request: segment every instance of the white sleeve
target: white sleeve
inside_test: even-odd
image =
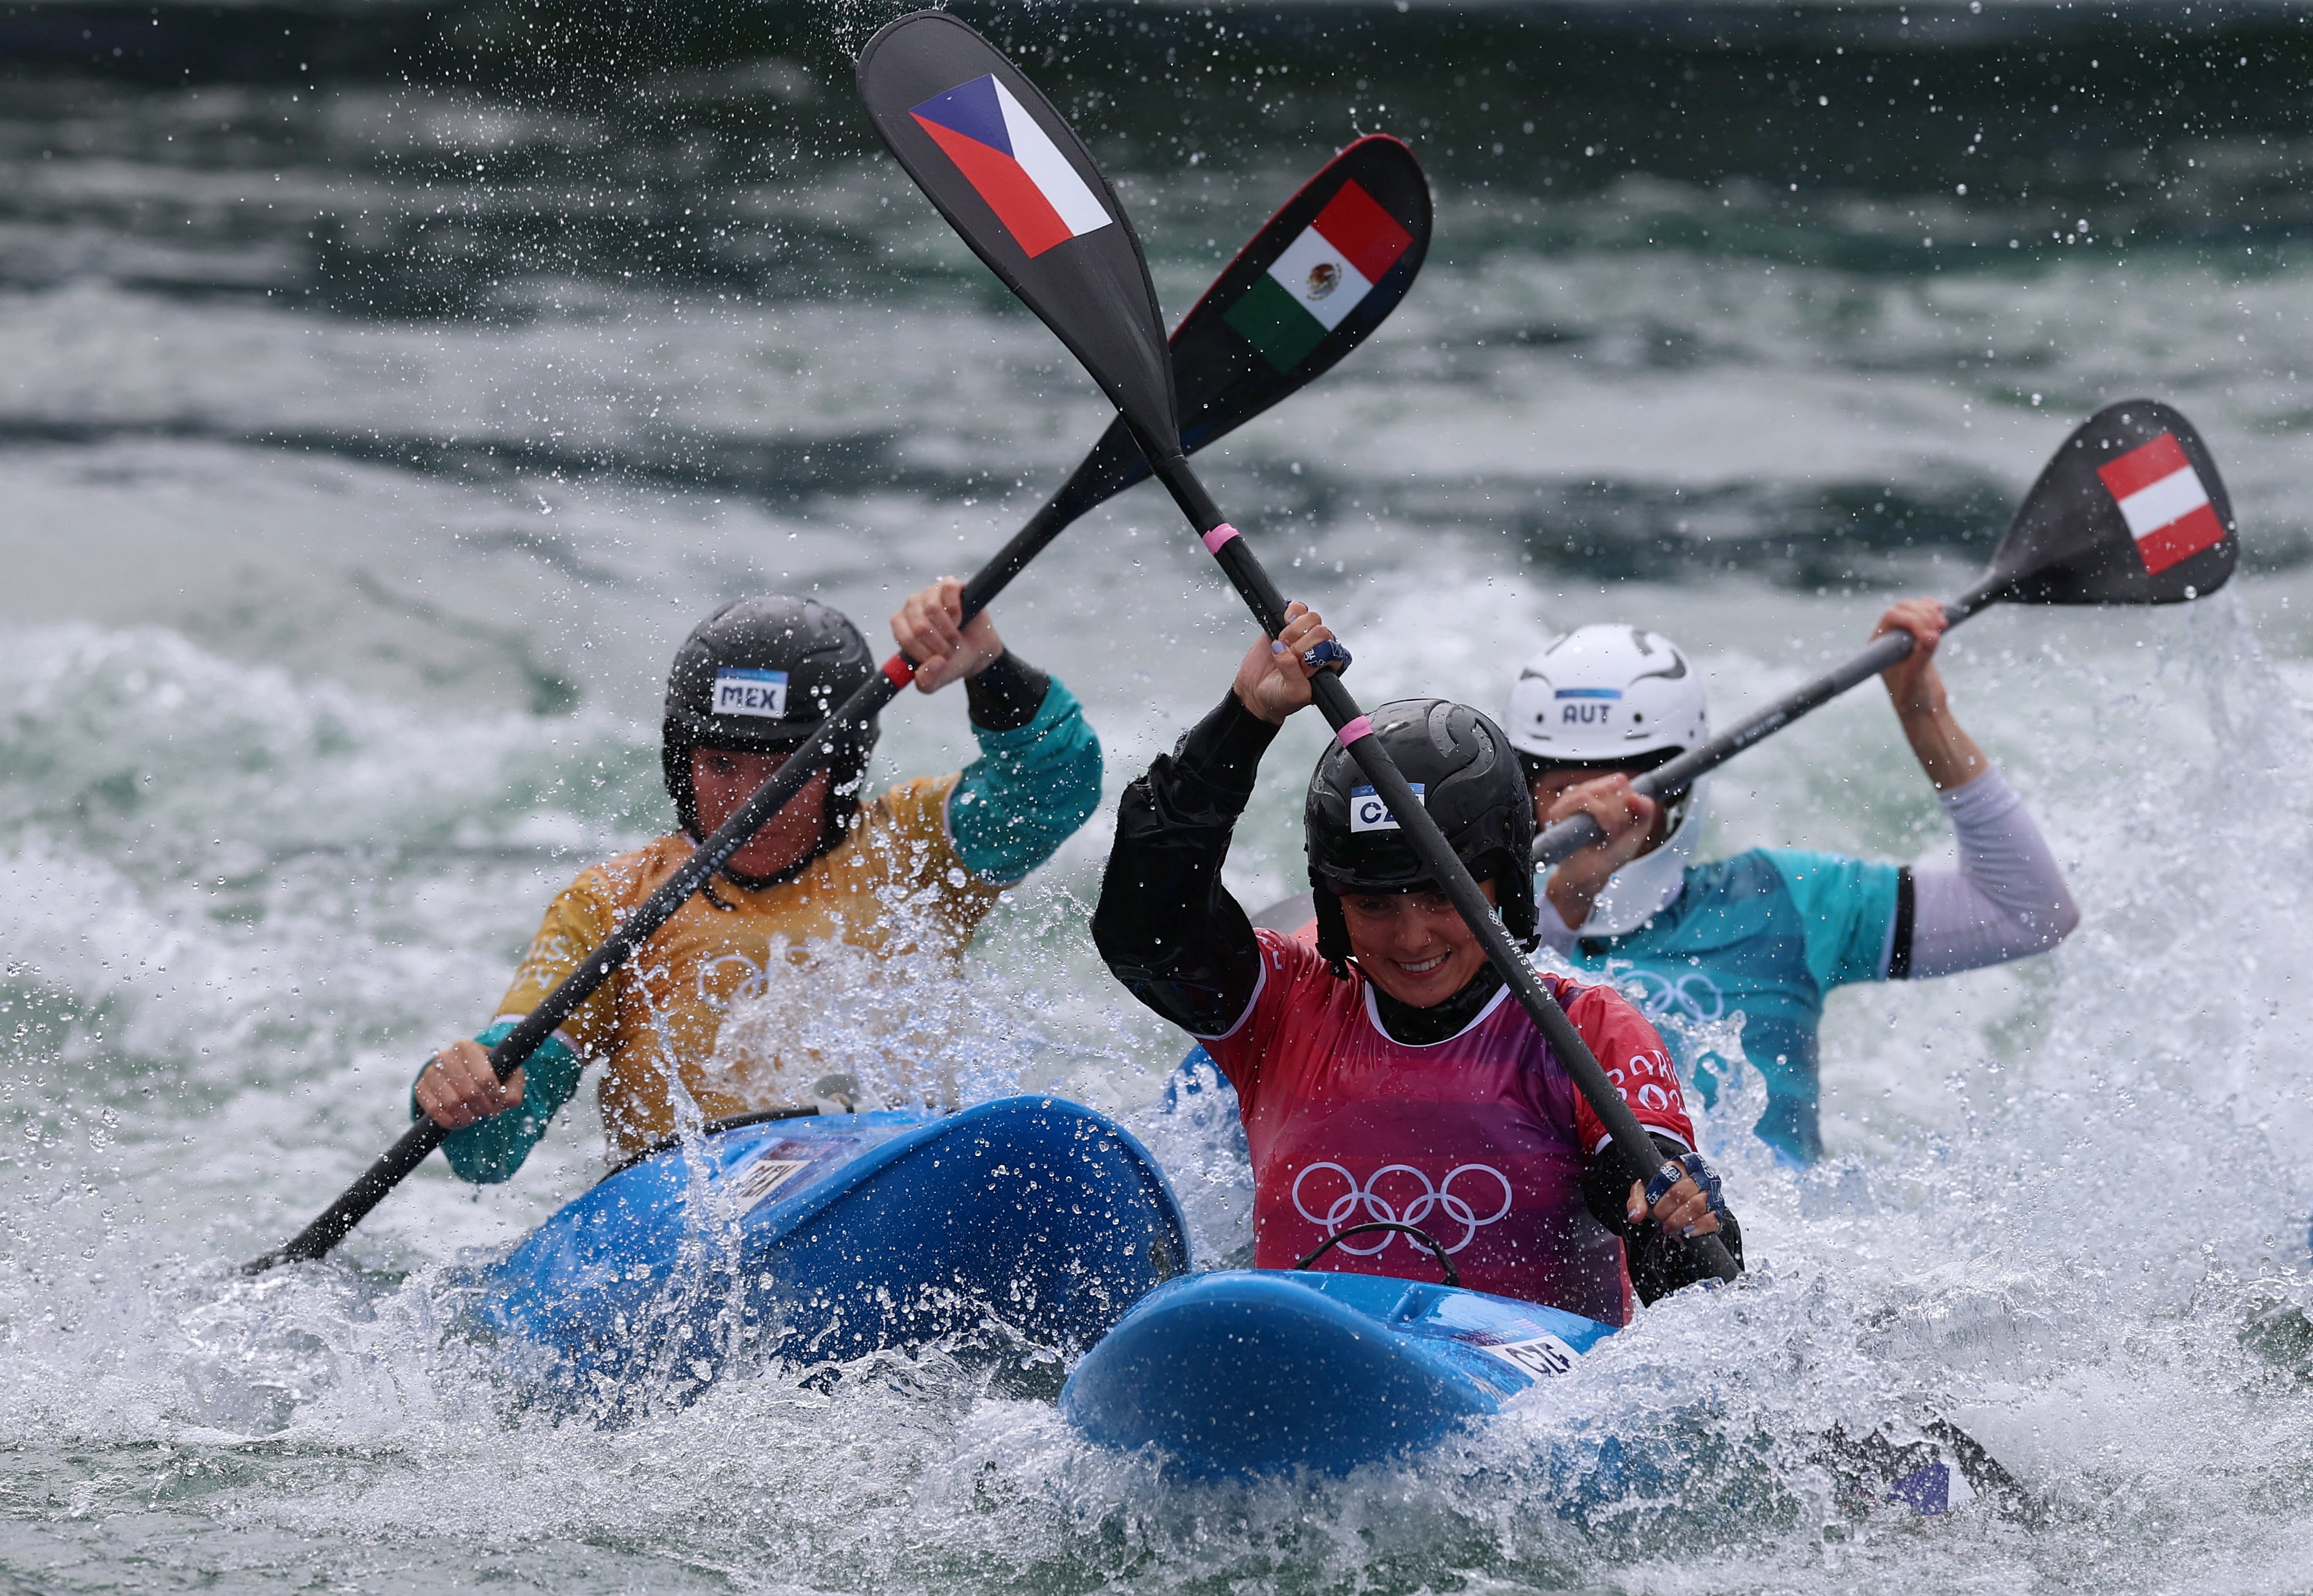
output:
[[[1953,823],[1960,862],[1958,867],[1913,870],[1913,911],[1907,974],[1913,978],[1939,976],[2012,960],[2053,948],[2076,927],[2080,916],[2055,860],[2019,795],[1996,768],[1938,797]]]
[[[1579,928],[1568,926],[1546,894],[1547,871],[1536,871],[1535,877],[1538,945],[1570,957],[1578,939]]]

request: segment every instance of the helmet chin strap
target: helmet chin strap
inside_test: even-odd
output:
[[[1709,779],[1700,778],[1679,802],[1674,829],[1661,846],[1616,870],[1594,901],[1589,915],[1576,931],[1577,937],[1603,938],[1623,935],[1639,928],[1674,900],[1683,887],[1684,872],[1693,858],[1704,824]]]

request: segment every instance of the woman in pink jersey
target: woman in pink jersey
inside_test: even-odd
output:
[[[1543,977],[1642,1123],[1686,1173],[1651,1205],[1571,1080],[1339,744],[1330,745],[1310,783],[1306,818],[1318,932],[1312,942],[1254,927],[1219,880],[1234,824],[1251,794],[1259,760],[1287,716],[1306,706],[1331,635],[1318,616],[1296,603],[1280,639],[1248,651],[1227,699],[1125,793],[1093,933],[1104,960],[1141,1001],[1199,1038],[1236,1088],[1254,1169],[1255,1265],[1287,1268],[1333,1234],[1368,1220],[1415,1224],[1454,1255],[1464,1285],[1624,1323],[1633,1286],[1642,1302],[1710,1276],[1686,1239],[1719,1232],[1740,1258],[1739,1230],[1698,1153],[1668,1056],[1653,1027],[1610,987]],[[1533,808],[1508,737],[1480,712],[1439,699],[1403,699],[1371,712],[1378,735],[1518,942],[1534,939]],[[1324,1254],[1324,1267],[1429,1278],[1429,1254],[1403,1235],[1377,1232],[1344,1241]]]

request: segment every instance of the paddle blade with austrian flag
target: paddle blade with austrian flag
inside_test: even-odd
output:
[[[2068,438],[2035,484],[1993,558],[1993,572],[2009,577],[2008,594],[2023,601],[2058,604],[2180,602],[2208,594],[2225,584],[2238,560],[2238,536],[2230,502],[2204,442],[2180,412],[2152,399],[2131,399],[2103,408]]]

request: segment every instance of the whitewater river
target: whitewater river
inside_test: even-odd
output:
[[[1958,591],[2065,430],[2109,399],[2159,395],[2200,425],[2234,494],[2247,558],[2226,592],[2158,613],[1998,609],[1954,636],[1947,668],[1959,713],[2036,806],[2086,916],[2061,951],[2006,970],[1835,997],[1825,1035],[1826,1162],[1796,1175],[1756,1154],[1732,1114],[1707,1125],[1757,1260],[1746,1290],[1665,1304],[1551,1392],[1420,1466],[1324,1486],[1188,1490],[1086,1449],[1052,1410],[938,1353],[812,1381],[775,1369],[611,1425],[536,1409],[460,1315],[465,1277],[600,1173],[590,1093],[510,1185],[476,1191],[428,1166],[324,1266],[242,1283],[230,1266],[293,1232],[400,1131],[417,1062],[487,1021],[546,899],[583,864],[664,831],[655,697],[675,642],[715,604],[766,587],[815,591],[876,635],[901,592],[991,551],[1102,429],[1097,395],[871,147],[842,57],[885,12],[783,7],[579,31],[541,9],[13,10],[0,23],[0,1591],[1385,1591],[2304,1590],[2313,1558],[2313,1291],[2307,1281],[2313,951],[2310,261],[2302,241],[2309,57],[2295,13],[1887,8],[1854,13],[1157,8],[986,10],[1112,163],[1175,315],[1273,205],[1359,129],[1403,133],[1430,166],[1439,208],[1431,262],[1397,317],[1339,373],[1213,453],[1209,480],[1291,593],[1320,604],[1354,648],[1365,702],[1419,689],[1492,706],[1552,627],[1628,618],[1683,640],[1728,719],[1859,645],[1891,594]],[[1082,697],[1108,754],[1104,811],[992,919],[949,1006],[968,1090],[1055,1089],[1125,1115],[1167,1157],[1210,1262],[1243,1245],[1244,1190],[1221,1136],[1154,1112],[1180,1043],[1109,981],[1085,934],[1120,787],[1218,697],[1248,623],[1165,503],[1142,488],[1072,530],[998,606],[1005,636]],[[1875,686],[1746,758],[1718,782],[1711,848],[1778,843],[1940,860],[1949,837]],[[1921,1521],[1842,1504],[1810,1438],[1958,1419],[2033,1488],[2031,1512]],[[1229,873],[1248,902],[1294,888],[1312,716],[1274,754]],[[1686,1488],[1577,1521],[1553,1510],[1578,1446],[1610,1435],[1672,1466]],[[953,768],[970,743],[955,694],[895,706],[878,758],[885,776]]]

